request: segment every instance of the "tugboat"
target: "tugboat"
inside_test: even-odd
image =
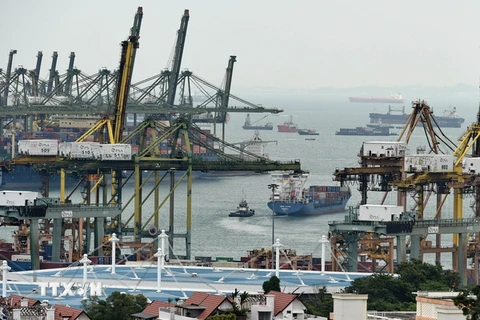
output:
[[[246,200],[244,199],[242,199],[237,207],[236,211],[232,212],[229,213],[229,217],[249,217],[254,215],[255,214],[255,210],[250,209]]]

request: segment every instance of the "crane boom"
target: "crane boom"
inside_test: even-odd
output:
[[[169,80],[168,93],[167,103],[172,106],[174,105],[177,83],[179,77],[181,65],[185,43],[188,24],[189,18],[189,10],[185,10],[181,20],[181,25],[178,31],[174,57],[173,58],[171,72]]]
[[[127,100],[132,77],[135,57],[136,50],[139,46],[139,34],[143,12],[142,7],[139,7],[134,21],[134,26],[132,29],[132,34],[128,40],[122,42],[122,50],[120,64],[118,74],[118,81],[113,114],[114,118],[112,122],[113,136],[113,143],[117,143],[121,140],[124,126]]]
[[[5,83],[6,84],[4,90],[4,104],[5,106],[8,105],[8,101],[9,85],[11,74],[13,60],[13,56],[17,53],[17,50],[11,50],[9,54],[9,58],[6,72]]]
[[[57,51],[54,51],[52,57],[52,62],[50,70],[47,88],[47,93],[49,93],[52,91],[53,87],[54,77],[55,79],[56,67],[57,63],[58,55]]]

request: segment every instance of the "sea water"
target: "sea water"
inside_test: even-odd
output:
[[[272,191],[267,186],[271,182],[269,173],[238,176],[195,175],[192,193],[192,228],[191,257],[231,257],[235,259],[248,255],[251,250],[271,247],[273,238],[278,238],[285,248],[296,250],[297,254],[311,254],[315,257],[321,257],[320,238],[329,232],[328,222],[343,220],[346,212],[304,217],[274,217],[266,205]],[[266,145],[265,151],[271,159],[285,161],[300,159],[302,170],[307,170],[311,173],[306,185],[337,185],[332,176],[335,170],[350,167],[359,167],[359,154],[363,141],[397,141],[398,136],[380,137],[350,136],[336,136],[335,130],[367,125],[370,112],[387,112],[388,105],[378,104],[348,103],[348,96],[310,95],[292,95],[267,95],[263,97],[264,106],[274,106],[285,110],[279,114],[270,116],[262,122],[271,121],[274,125],[274,131],[260,131],[260,139],[278,142]],[[446,109],[451,102],[466,120],[462,128],[443,128],[442,132],[457,144],[457,139],[470,123],[476,120],[477,105],[474,98],[457,101],[452,96],[449,102],[433,96],[429,105],[437,110]],[[254,131],[242,129],[246,113],[230,113],[230,121],[226,126],[226,141],[234,143],[252,139]],[[175,192],[175,216],[174,233],[186,233],[186,183],[181,183]],[[278,133],[275,126],[288,120],[290,115],[300,128],[316,129],[319,133],[315,140],[308,140],[296,133]],[[228,213],[234,210],[244,194],[250,206],[257,214],[247,218],[228,217]],[[428,145],[423,129],[417,128],[410,140],[408,148],[412,154],[419,145]],[[168,202],[160,209],[160,229],[168,230],[169,210]],[[357,206],[361,198],[357,184],[351,184],[352,196],[347,206]],[[153,198],[146,200],[142,210],[144,222],[153,214]],[[174,239],[174,253],[185,256],[185,239]],[[452,217],[453,197],[449,197],[444,206],[444,218]],[[382,192],[369,192],[369,203],[379,204],[383,196]],[[124,202],[134,193],[133,185],[126,185],[123,195]],[[465,199],[464,217],[471,217],[473,213],[469,206],[472,199]],[[391,191],[384,204],[396,204],[396,193]],[[445,267],[451,267],[451,254],[442,254]],[[126,221],[134,212],[130,205],[123,214],[122,220]],[[160,198],[168,192],[168,185],[161,186]],[[252,123],[265,114],[251,114]],[[411,111],[410,104],[406,103],[406,113]],[[434,261],[433,255],[424,259]],[[451,237],[445,236],[445,241],[450,241]],[[400,128],[392,131],[400,134]],[[54,189],[50,195],[56,195]],[[6,230],[3,237],[8,237]]]

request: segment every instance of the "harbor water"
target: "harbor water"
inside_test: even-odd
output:
[[[214,173],[206,174],[195,174],[192,197],[192,236],[191,251],[192,257],[229,257],[236,259],[248,255],[250,250],[271,247],[273,238],[278,238],[285,248],[296,250],[297,254],[311,254],[315,257],[321,257],[321,248],[319,241],[322,235],[328,234],[328,221],[343,220],[346,212],[304,217],[295,217],[283,216],[274,218],[274,230],[272,229],[273,215],[266,205],[271,192],[267,185],[271,182],[269,174],[227,175],[218,175]],[[349,103],[346,96],[306,95],[265,95],[262,100],[265,106],[285,109],[278,115],[271,115],[260,124],[270,120],[274,125],[274,130],[260,130],[260,139],[265,140],[276,140],[278,143],[269,143],[264,149],[271,159],[285,161],[299,159],[303,170],[311,172],[306,185],[339,185],[333,179],[334,170],[348,167],[359,167],[358,156],[363,141],[397,141],[398,136],[376,137],[354,136],[339,136],[334,133],[340,128],[363,126],[369,122],[368,112],[378,111],[387,112],[388,104],[361,104]],[[474,97],[455,102],[454,97],[449,101],[438,98],[425,99],[434,110],[447,109],[450,104],[456,106],[460,116],[466,119],[462,128],[442,128],[443,133],[458,144],[457,139],[470,123],[476,120],[477,105]],[[226,140],[233,143],[251,139],[255,131],[241,129],[247,114],[241,113],[230,113],[230,121],[226,126]],[[175,192],[175,233],[184,233],[186,229],[186,183],[182,183]],[[290,115],[300,128],[314,129],[320,134],[312,141],[296,133],[279,133],[276,129],[276,124],[281,124],[288,120]],[[256,212],[254,216],[245,218],[228,217],[228,213],[236,208],[244,194],[249,205]],[[409,143],[409,152],[413,154],[419,145],[428,145],[422,128],[417,128]],[[160,212],[160,229],[168,229],[168,200]],[[360,203],[358,184],[350,185],[352,192],[352,196],[347,206],[354,206]],[[153,198],[147,200],[143,207],[144,222],[153,213]],[[174,250],[180,255],[185,254],[185,244],[183,239],[175,239]],[[369,203],[379,204],[384,194],[379,192],[369,192]],[[451,217],[453,208],[453,197],[444,204],[444,218]],[[465,199],[464,217],[471,217],[473,213],[469,206],[472,199]],[[134,193],[133,185],[128,185],[124,190],[124,202]],[[393,191],[384,204],[396,204],[396,195]],[[134,211],[130,206],[123,214],[122,220],[126,220]],[[264,116],[263,114],[250,114],[252,122]],[[160,198],[168,192],[168,185],[162,186]],[[445,255],[445,267],[449,267],[449,256]],[[0,231],[4,238],[9,236],[7,231]],[[410,103],[406,103],[406,112],[410,112]],[[392,131],[400,133],[400,128]],[[252,97],[258,101],[259,97]],[[55,195],[55,190],[50,194]]]

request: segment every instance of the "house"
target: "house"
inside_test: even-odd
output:
[[[18,320],[26,319],[31,320],[90,320],[91,318],[82,310],[61,305],[49,305],[47,301],[41,301],[34,299],[12,294],[7,298],[0,298],[1,316]]]
[[[195,318],[202,320],[207,318],[215,314],[226,313],[233,309],[233,304],[226,296],[210,294],[202,292],[195,292],[179,306],[176,307],[180,309],[180,315],[183,316]]]
[[[154,300],[140,313],[132,314],[132,316],[136,319],[142,319],[149,320],[158,319],[160,307],[161,308],[167,309],[175,307],[175,305],[170,303],[156,300]]]
[[[284,319],[304,319],[306,307],[300,300],[296,294],[284,293],[275,291],[271,291],[265,295],[266,300],[264,304],[252,305],[251,308],[251,320]]]
[[[90,320],[91,318],[82,310],[61,305],[54,305],[53,307],[55,314],[55,320]]]
[[[226,295],[217,295],[201,292],[194,292],[188,299],[175,305],[159,301],[154,301],[140,313],[131,315],[137,319],[162,319],[169,320],[174,318],[177,319],[198,319],[202,320],[216,314],[229,313],[233,308],[233,304]]]
[[[465,317],[460,309],[454,305],[453,299],[460,293],[456,292],[417,292],[416,302],[417,310],[416,320],[450,320],[465,319]]]

